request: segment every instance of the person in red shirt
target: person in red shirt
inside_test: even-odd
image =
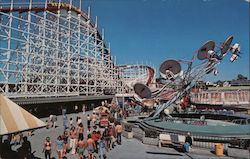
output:
[[[96,131],[93,131],[91,137],[95,142],[97,140]]]
[[[94,141],[96,145],[98,144],[99,136],[96,131],[92,131],[94,132],[92,133],[91,137]],[[95,152],[98,153],[98,149],[95,149]]]
[[[101,132],[99,131],[97,131],[96,135],[98,139],[98,141],[101,137]]]

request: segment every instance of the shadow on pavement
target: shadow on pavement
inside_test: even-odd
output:
[[[25,155],[27,158],[28,159],[42,159],[40,158],[39,158],[33,155],[37,151],[35,151],[31,153],[27,153],[23,152],[22,147],[18,148],[17,151],[12,150],[10,142],[8,140],[4,140],[4,142],[0,144],[0,158],[5,159],[15,159],[24,158]]]
[[[23,158],[23,155],[19,152],[11,150],[12,151],[8,151],[3,153],[1,152],[0,158],[5,159],[16,159]],[[41,159],[41,158],[34,156],[34,152],[26,159]]]
[[[180,156],[184,156],[182,154],[176,153],[172,153],[158,152],[151,152],[147,151],[146,153],[150,154],[154,154],[165,155]]]

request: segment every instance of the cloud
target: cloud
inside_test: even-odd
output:
[[[246,2],[250,2],[250,0],[245,0]]]

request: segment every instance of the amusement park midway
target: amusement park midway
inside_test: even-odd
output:
[[[163,159],[170,158],[177,159],[181,158],[186,159],[194,158],[198,159],[213,158],[217,158],[215,154],[210,151],[211,150],[200,148],[193,148],[192,152],[186,153],[180,152],[174,149],[165,147],[161,148],[158,148],[154,146],[146,145],[135,139],[128,139],[122,136],[122,145],[115,144],[116,146],[112,149],[106,152],[107,159],[155,159],[155,158],[159,159]],[[63,116],[57,116],[56,128],[51,127],[47,129],[45,128],[33,131],[31,135],[28,136],[28,133],[23,133],[23,135],[27,135],[29,140],[31,144],[31,148],[32,158],[37,159],[44,158],[43,146],[46,137],[50,137],[50,139],[53,145],[52,148],[51,158],[58,158],[56,151],[56,140],[58,136],[62,134],[64,130],[63,121]],[[78,115],[82,119],[84,127],[84,138],[87,137],[88,130],[87,129],[87,114],[92,115],[93,111],[87,111],[83,116],[82,112],[77,113],[67,114],[68,119],[73,118],[74,120],[74,126],[76,123],[75,119]],[[68,159],[77,159],[79,155],[75,154],[73,156],[70,152],[65,155]],[[15,144],[11,141],[12,147],[13,152],[19,148],[20,148],[21,144]],[[5,157],[13,159],[17,157],[11,157],[12,153],[9,152],[9,156]],[[50,118],[48,117],[46,118],[41,118],[44,122]],[[223,156],[225,157],[219,157],[225,159],[229,159],[230,157]],[[96,158],[99,158],[98,154],[95,154]],[[104,129],[99,129],[102,131]],[[3,147],[0,148],[3,150]]]
[[[0,0],[0,158],[7,159],[56,159],[116,159],[211,158],[239,158],[250,159],[250,106],[249,51],[249,0],[198,0],[194,1],[176,0],[136,0],[132,1],[118,0],[12,0]]]

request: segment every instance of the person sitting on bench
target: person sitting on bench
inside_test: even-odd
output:
[[[192,145],[192,139],[190,135],[190,132],[188,132],[185,140],[185,144],[183,146],[183,151],[185,152],[189,152],[189,150]]]

